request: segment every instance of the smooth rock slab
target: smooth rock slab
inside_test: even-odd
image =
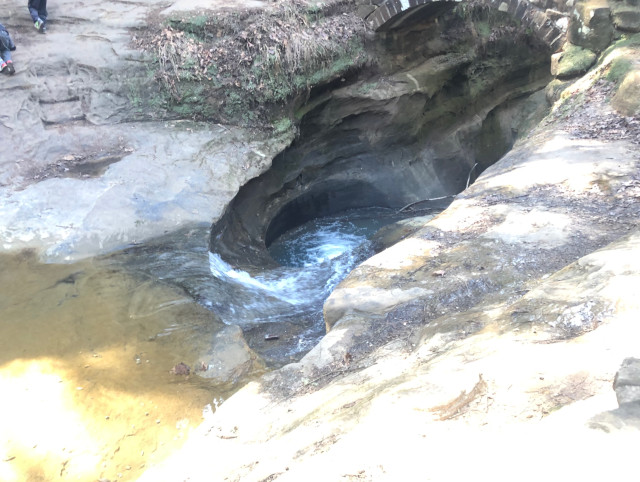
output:
[[[0,249],[6,251],[28,248],[36,249],[46,261],[71,261],[122,248],[194,224],[209,224],[220,216],[241,185],[270,166],[271,158],[287,143],[279,139],[270,139],[251,130],[186,122],[136,123],[108,126],[76,128],[72,131],[60,130],[57,135],[50,135],[42,149],[46,149],[46,157],[57,159],[42,166],[29,160],[3,167],[12,184],[0,187]],[[114,152],[119,160],[107,166],[105,172],[99,175],[65,177],[72,168],[55,170],[50,166],[98,155],[107,156]]]
[[[258,357],[252,351],[247,344],[243,336],[242,331],[238,326],[227,326],[219,332],[214,335],[211,350],[201,358],[201,362],[207,370],[196,369],[196,373],[203,378],[213,379],[219,383],[235,382],[243,378],[253,370],[261,366],[256,361]]]
[[[216,220],[242,184],[270,167],[272,158],[291,141],[231,126],[197,124],[190,122],[161,122],[165,95],[156,83],[152,69],[152,53],[133,50],[138,28],[146,26],[156,1],[85,3],[62,0],[49,4],[49,28],[46,36],[35,33],[25,6],[0,0],[3,21],[18,47],[13,56],[16,75],[1,77],[0,94],[4,102],[0,114],[0,134],[4,147],[0,152],[0,251],[36,250],[44,261],[71,261],[122,248],[192,225],[209,225]],[[177,11],[239,7],[238,2],[188,0],[162,6],[173,15]]]

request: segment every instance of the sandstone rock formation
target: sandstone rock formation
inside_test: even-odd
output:
[[[155,2],[78,4],[63,0],[52,5],[49,33],[38,37],[23,8],[0,0],[17,45],[15,76],[0,78],[5,103],[0,119],[4,149],[0,151],[0,280],[11,301],[0,299],[5,347],[1,383],[22,394],[37,387],[16,380],[17,366],[27,375],[46,362],[51,371],[36,379],[46,401],[37,414],[9,413],[13,440],[0,440],[0,478],[19,481],[31,476],[123,479],[142,476],[142,480],[461,480],[489,473],[492,480],[586,479],[628,477],[636,457],[638,414],[635,398],[640,276],[640,121],[636,102],[639,43],[633,21],[634,5],[621,2],[562,5],[538,2],[542,18],[568,21],[569,40],[562,52],[549,51],[508,15],[516,1],[494,11],[453,9],[454,3],[427,10],[389,31],[354,35],[368,56],[343,65],[332,57],[307,84],[291,84],[284,105],[256,105],[256,117],[233,117],[245,105],[234,69],[214,81],[211,49],[245,45],[229,54],[240,65],[260,49],[248,46],[266,22],[309,19],[294,37],[300,40],[317,26],[318,41],[325,40],[334,16],[341,35],[372,9],[357,2],[295,3],[178,1],[157,11]],[[450,206],[436,217],[423,216],[389,229],[377,238],[381,251],[357,267],[330,296],[323,309],[328,334],[301,359],[269,372],[235,327],[226,327],[199,303],[198,283],[208,275],[207,234],[213,223],[210,245],[233,261],[255,267],[268,260],[265,243],[301,219],[371,202],[398,208],[441,195],[456,195]],[[4,316],[40,303],[48,308],[31,321],[48,335],[46,348],[19,354],[20,344],[33,337],[28,324],[6,323]],[[149,35],[155,48],[170,37],[201,55],[166,63],[135,47]],[[193,429],[193,401],[180,399],[182,393],[210,399],[204,423]],[[170,387],[169,423],[150,414]],[[152,388],[145,373],[160,373],[154,365],[163,355],[164,388]],[[179,362],[208,370],[177,378],[167,372]],[[187,354],[166,349],[169,332],[194,348]],[[264,44],[266,58],[287,51],[280,36]],[[90,324],[112,328],[96,340],[78,337]],[[70,414],[55,395],[90,408]],[[62,419],[57,440],[46,440],[43,429]],[[128,380],[119,375],[126,365],[143,368]],[[27,435],[16,422],[39,420]],[[60,267],[39,264],[37,260],[76,262]],[[14,272],[27,278],[28,291],[12,279]],[[580,61],[565,69],[568,57],[577,51]],[[198,266],[185,280],[181,265]],[[279,125],[258,125],[273,114]],[[58,332],[73,334],[56,344]],[[100,316],[86,314],[98,303]],[[193,94],[201,83],[212,90]],[[134,335],[115,336],[131,326]]]
[[[619,395],[636,383],[626,381],[632,363],[626,357],[637,357],[638,277],[638,118],[619,116],[607,102],[613,91],[608,77],[619,55],[638,56],[622,46],[601,58],[598,66],[561,93],[552,113],[525,139],[455,199],[448,209],[411,234],[402,227],[405,238],[362,264],[334,291],[324,307],[329,334],[305,357],[245,387],[223,406],[173,459],[144,475],[150,481],[160,473],[201,480],[205,468],[221,478],[296,480],[312,478],[382,480],[459,480],[489,473],[498,481],[518,477],[537,481],[551,470],[555,477],[622,477],[633,469],[630,445],[637,441],[637,407],[617,407],[615,387]],[[214,467],[202,463],[205,451],[226,454]],[[602,448],[598,457],[582,457],[593,446]],[[611,456],[621,463],[611,467]]]

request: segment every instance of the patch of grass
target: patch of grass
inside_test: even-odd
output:
[[[195,15],[197,16],[176,19],[178,18],[170,19],[168,22],[170,26],[176,29],[190,34],[197,38],[205,38],[208,29],[209,17],[205,15]]]

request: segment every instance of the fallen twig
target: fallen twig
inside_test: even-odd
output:
[[[397,213],[400,213],[409,208],[421,203],[433,201],[446,199],[455,197],[455,195],[448,195],[444,196],[433,198],[426,199],[413,202],[403,207],[399,210],[398,209]]]

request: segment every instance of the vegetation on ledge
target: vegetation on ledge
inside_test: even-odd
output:
[[[269,9],[220,12],[170,19],[154,31],[150,31],[136,40],[136,46],[145,50],[154,57],[156,76],[163,89],[164,106],[170,115],[185,118],[207,119],[219,122],[251,126],[271,124],[274,118],[280,117],[297,96],[304,95],[314,86],[321,85],[365,64],[367,59],[364,47],[365,25],[348,7],[350,2],[339,2],[321,8],[294,1],[279,4]]]

